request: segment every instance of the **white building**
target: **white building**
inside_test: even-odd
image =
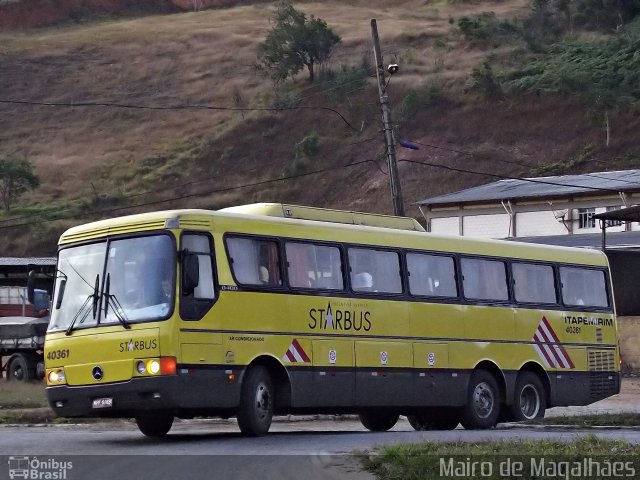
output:
[[[437,234],[498,238],[513,238],[591,234],[595,238],[599,236],[600,226],[593,216],[599,213],[633,205],[640,204],[640,170],[592,173],[588,174],[503,180],[456,192],[425,199],[417,203],[427,222],[427,230]],[[607,232],[640,231],[640,224],[636,222],[607,228]]]

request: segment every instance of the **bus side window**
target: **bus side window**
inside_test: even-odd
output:
[[[501,261],[471,258],[461,258],[461,264],[463,279],[463,288],[465,298],[480,300],[504,301],[509,299],[506,278],[505,262]]]
[[[231,266],[235,277],[238,283],[247,285],[264,286],[279,286],[282,284],[279,261],[278,245],[276,241],[250,238],[229,237],[226,241],[229,253]]]
[[[455,274],[454,262],[453,258],[448,256],[413,253],[407,253],[406,257],[409,276],[409,288],[412,295],[426,296],[457,297],[457,290]]]
[[[287,242],[285,246],[289,283],[292,288],[304,288],[338,290],[343,290],[343,283],[340,251],[337,247],[298,242]]]
[[[391,293],[395,294],[402,293],[402,283],[400,275],[399,255],[395,252],[362,248],[349,248],[348,252],[349,264],[351,272],[351,283],[354,291],[364,292],[371,291],[379,293]]]
[[[609,307],[605,278],[605,272],[601,270],[573,267],[560,267],[560,274],[562,289],[562,296],[564,304],[571,306],[586,306],[603,308],[604,307]]]
[[[537,303],[552,304],[557,302],[555,287],[553,268],[549,265],[541,265],[517,262],[512,264],[512,269],[514,281],[514,292],[516,301],[526,303]]]

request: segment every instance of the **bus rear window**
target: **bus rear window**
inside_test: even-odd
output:
[[[575,267],[560,267],[560,275],[562,287],[562,297],[565,305],[574,306],[584,306],[605,308],[609,306],[605,277],[605,272],[601,270],[590,269]]]

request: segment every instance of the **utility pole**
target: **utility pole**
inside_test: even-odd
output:
[[[380,104],[381,108],[387,160],[390,180],[390,185],[392,201],[394,209],[394,214],[398,216],[404,216],[404,208],[401,187],[398,173],[395,149],[395,142],[392,127],[391,117],[388,97],[386,93],[386,83],[382,56],[381,52],[376,19],[372,19],[371,24],[373,48],[375,60]]]

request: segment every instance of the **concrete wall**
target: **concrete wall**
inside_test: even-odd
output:
[[[625,371],[630,369],[635,370],[640,370],[640,317],[622,316],[617,318],[621,355],[623,362],[623,370]]]

